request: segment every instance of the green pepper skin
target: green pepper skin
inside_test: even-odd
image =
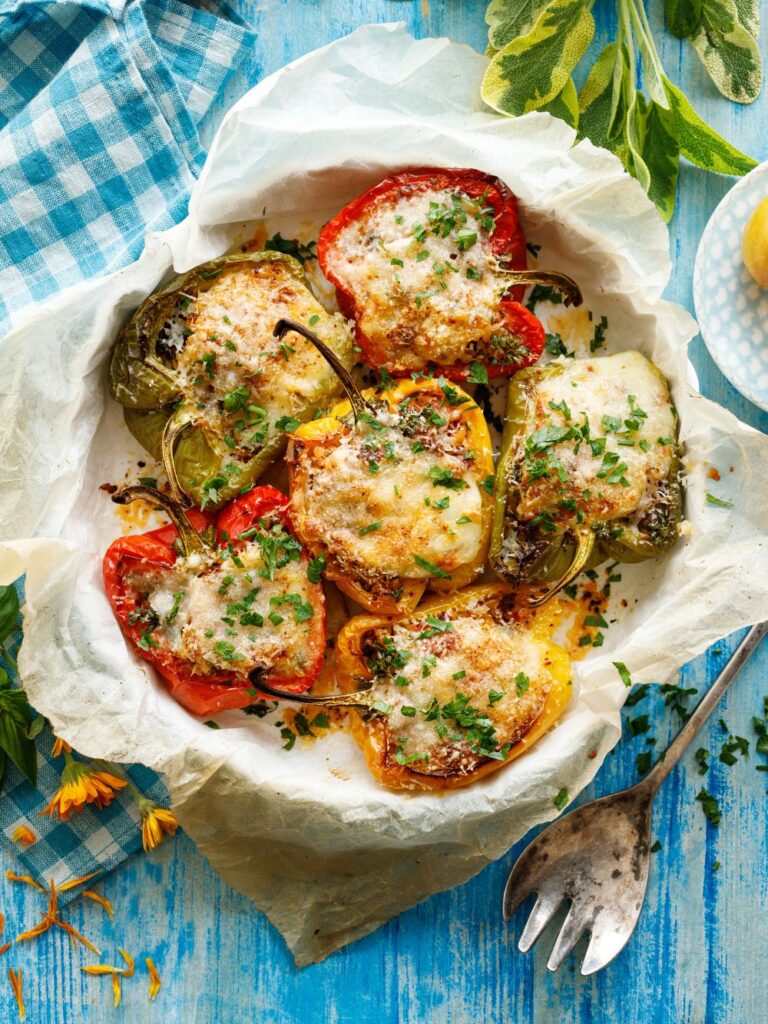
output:
[[[510,381],[500,456],[496,471],[494,519],[490,552],[491,565],[502,578],[514,584],[557,581],[562,586],[587,531],[583,529],[581,539],[568,528],[547,532],[538,526],[516,520],[516,511],[519,501],[519,488],[511,478],[519,446],[531,431],[532,405],[537,387],[546,379],[563,372],[563,364],[551,363],[522,370]],[[636,515],[598,524],[593,527],[594,543],[579,571],[594,567],[607,559],[627,563],[634,563],[657,557],[670,549],[678,538],[678,528],[683,516],[683,493],[680,481],[681,464],[679,443],[675,437],[676,448],[667,478],[658,485],[656,498],[643,518]],[[667,389],[666,380],[657,368],[653,367]]]
[[[172,457],[179,488],[196,506],[219,507],[248,489],[283,452],[287,443],[286,434],[276,434],[248,460],[240,463],[238,474],[228,477],[221,473],[231,454],[222,437],[197,425],[192,410],[184,408],[183,394],[176,379],[173,360],[158,350],[158,340],[165,324],[177,308],[180,294],[194,297],[206,288],[227,268],[266,262],[279,263],[296,283],[308,289],[301,264],[286,254],[269,251],[230,255],[211,261],[175,278],[163,288],[149,296],[121,331],[114,348],[109,371],[110,393],[123,407],[127,427],[141,445],[157,459],[162,459],[162,440],[172,417],[179,422]],[[329,372],[320,379],[295,417],[304,423],[332,402],[341,389],[337,378]],[[352,338],[340,331],[334,339],[333,349],[346,367],[351,367],[354,361]]]

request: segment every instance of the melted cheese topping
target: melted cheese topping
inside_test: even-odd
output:
[[[547,475],[535,479],[538,460],[520,452],[514,470],[520,474],[521,496],[517,511],[518,519],[529,520],[542,513],[551,513],[561,520],[576,515],[566,507],[570,502],[582,513],[579,521],[588,524],[628,516],[650,501],[657,485],[669,475],[674,452],[675,416],[664,379],[642,353],[631,351],[600,358],[564,361],[562,373],[545,377],[535,388],[529,413],[529,439],[544,438],[537,432],[550,427],[577,429],[575,435],[543,448],[542,458],[549,462]],[[597,441],[593,446],[583,436]]]
[[[487,347],[499,319],[498,305],[506,286],[491,247],[491,234],[482,224],[481,205],[464,196],[459,205],[467,223],[457,223],[444,238],[432,230],[435,209],[450,211],[455,193],[428,190],[397,197],[390,195],[382,197],[364,213],[342,229],[326,260],[326,267],[356,299],[359,326],[366,337],[387,355],[387,364],[404,371],[423,369],[430,361],[440,365],[472,362]]]
[[[298,446],[293,455],[296,466],[291,498],[292,513],[309,550],[326,550],[342,572],[368,580],[383,577],[428,578],[435,575],[416,558],[447,573],[476,559],[482,543],[482,500],[477,473],[463,450],[443,445],[414,452],[414,440],[394,428],[381,431],[361,422],[355,431],[334,438],[331,444]],[[450,485],[440,484],[441,475]]]
[[[135,570],[126,581],[141,597],[141,604],[157,626],[148,634],[154,643],[165,646],[175,655],[190,663],[195,672],[203,674],[228,670],[244,677],[253,669],[260,668],[280,676],[301,675],[307,668],[306,636],[312,625],[312,593],[303,561],[295,560],[274,572],[274,580],[264,579],[260,574],[265,565],[259,544],[251,542],[238,553],[242,568],[228,560],[223,564],[216,559],[201,567],[199,558],[184,562],[178,560],[173,571]]]
[[[409,765],[420,772],[440,774],[468,771],[486,759],[475,740],[453,716],[458,696],[459,707],[466,702],[495,729],[491,745],[499,749],[520,739],[539,715],[554,681],[547,658],[547,645],[539,642],[524,624],[500,621],[486,613],[456,612],[441,614],[441,631],[435,629],[436,618],[409,621],[408,625],[396,625],[385,633],[398,654],[389,656],[393,669],[375,683],[377,698],[391,708],[386,718],[392,751],[400,750],[400,760],[413,758]],[[385,631],[377,631],[379,642]]]
[[[330,346],[337,349],[339,333],[348,329],[340,314],[328,315],[306,286],[280,262],[267,262],[225,270],[195,298],[182,301],[183,328],[187,339],[177,356],[180,381],[187,398],[204,424],[208,424],[216,435],[229,437],[229,446],[250,453],[263,446],[269,436],[287,429],[278,422],[285,418],[305,418],[306,410],[320,389],[333,390],[335,375],[319,352],[301,336],[292,333],[281,342],[272,335],[277,320],[288,317],[308,325]]]

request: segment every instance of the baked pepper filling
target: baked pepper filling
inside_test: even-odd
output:
[[[272,437],[295,427],[314,397],[319,385],[336,388],[335,376],[320,353],[305,339],[297,335],[283,343],[273,336],[274,325],[281,317],[294,317],[311,324],[319,337],[332,347],[339,333],[347,329],[341,314],[328,314],[305,286],[278,261],[270,261],[223,271],[206,290],[189,299],[182,297],[161,341],[176,352],[176,365],[184,402],[195,410],[195,418],[204,428],[222,437],[234,460],[240,456],[249,457]]]
[[[480,198],[473,199],[457,191],[427,189],[418,193],[385,195],[362,216],[343,227],[328,257],[328,268],[356,298],[359,326],[372,342],[389,353],[390,360],[402,371],[422,369],[428,362],[444,365],[498,356],[500,362],[508,363],[516,340],[503,329],[499,303],[508,286],[491,246],[495,211]]]
[[[420,773],[436,775],[463,775],[489,760],[504,760],[512,746],[524,736],[541,713],[553,685],[549,647],[529,624],[506,620],[498,607],[492,612],[481,601],[462,610],[444,611],[372,631],[362,650],[378,698],[377,713],[386,716],[387,736],[386,758]]]
[[[664,379],[640,352],[625,352],[602,358],[565,362],[560,373],[544,376],[532,392],[529,416],[530,432],[523,438],[513,470],[521,490],[517,511],[518,518],[546,523],[548,516],[559,522],[573,521],[589,525],[639,513],[650,503],[659,484],[668,478],[676,448],[676,419]]]
[[[481,559],[487,535],[483,509],[483,484],[488,485],[488,461],[473,450],[463,408],[475,404],[462,392],[444,382],[429,392],[415,391],[394,406],[379,400],[376,415],[367,415],[354,426],[350,416],[335,425],[335,431],[315,440],[302,431],[294,437],[289,458],[292,462],[291,515],[300,536],[311,552],[323,551],[328,564],[337,574],[361,580],[368,589],[391,591],[400,579],[448,579],[455,569]]]
[[[125,578],[126,588],[137,604],[129,620],[143,624],[139,647],[165,647],[201,675],[228,670],[244,677],[255,668],[281,677],[302,675],[307,669],[307,639],[314,626],[313,590],[307,578],[305,563],[300,560],[301,548],[297,541],[278,524],[263,520],[263,525],[253,530],[253,537],[235,551],[225,548],[207,557],[194,554],[178,560],[170,571],[137,565]]]

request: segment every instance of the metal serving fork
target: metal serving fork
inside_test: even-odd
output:
[[[533,891],[538,897],[519,941],[519,950],[527,953],[563,902],[571,904],[546,966],[552,971],[557,970],[585,932],[591,936],[581,970],[583,975],[592,975],[614,959],[630,939],[642,909],[648,877],[650,858],[651,805],[658,789],[768,630],[768,622],[753,626],[670,746],[646,777],[635,786],[584,805],[553,823],[532,842],[515,863],[505,888],[502,910],[507,921]]]

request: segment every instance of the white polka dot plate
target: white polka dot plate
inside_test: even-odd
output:
[[[753,279],[742,263],[741,244],[746,223],[758,203],[768,195],[768,162],[757,167],[735,185],[715,209],[703,233],[696,256],[693,285],[695,306],[701,334],[715,363],[736,389],[760,408],[768,410],[768,289],[761,288]]]

